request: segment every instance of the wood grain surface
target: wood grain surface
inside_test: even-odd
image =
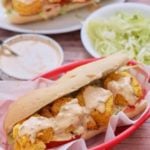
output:
[[[84,48],[80,40],[80,31],[76,31],[76,32],[69,33],[56,35],[51,35],[51,37],[55,39],[58,43],[59,42],[62,47],[63,47],[65,56],[64,60],[64,64],[74,61],[92,57],[84,50]],[[133,134],[125,140],[123,141],[114,148],[112,149],[115,150],[150,150],[150,119],[149,119]],[[0,40],[6,40],[4,39],[19,33],[16,33],[0,29]],[[150,5],[150,0],[126,0],[128,1],[145,3],[149,3]],[[0,78],[3,79],[13,79],[9,77],[2,73],[0,73]]]

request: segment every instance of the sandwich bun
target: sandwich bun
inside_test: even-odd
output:
[[[21,97],[19,97],[16,101],[12,103],[8,110],[4,123],[4,128],[6,132],[6,133],[10,133],[12,129],[13,126],[20,121],[30,116],[45,106],[51,103],[57,99],[68,94],[77,90],[93,81],[97,79],[99,79],[111,72],[115,71],[116,70],[120,67],[124,65],[128,62],[128,58],[125,54],[119,53],[118,53],[107,57],[102,60],[98,60],[94,62],[83,65],[72,70],[67,72],[66,74],[57,80],[54,84],[49,87],[34,90]]]
[[[27,8],[24,8],[24,12],[17,3],[15,6],[16,6],[16,10],[17,10],[21,13],[19,13],[13,9],[12,3],[11,0],[7,2],[4,2],[3,5],[6,10],[11,10],[10,13],[6,13],[9,22],[15,24],[26,24],[31,22],[35,22],[38,21],[51,19],[57,16],[74,10],[79,9],[84,7],[89,6],[93,4],[93,1],[91,0],[82,3],[78,2],[74,3],[70,3],[62,5],[56,3],[50,4],[46,4],[45,8],[43,8],[44,10],[40,12],[41,9],[39,7],[37,3],[37,5],[38,9],[32,9],[29,11],[27,11]]]

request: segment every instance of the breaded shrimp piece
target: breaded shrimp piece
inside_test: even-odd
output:
[[[53,138],[54,134],[54,132],[52,128],[48,128],[40,131],[40,132],[37,133],[36,137],[36,141],[32,142],[34,143],[31,142],[29,137],[27,136],[29,135],[20,136],[19,133],[19,129],[21,124],[17,124],[13,129],[13,138],[15,139],[14,142],[14,149],[17,150],[37,150],[35,149],[41,150],[45,150],[46,146],[45,147],[45,143],[49,143],[49,140],[50,142]]]
[[[130,73],[126,71],[121,71],[123,72],[116,72],[112,73],[106,77],[105,81],[104,79],[104,84],[105,88],[109,88],[107,89],[111,90],[115,97],[115,100],[114,101],[116,105],[124,106],[131,105],[130,102],[131,101],[132,101],[134,97],[135,101],[138,101],[143,95],[143,93],[142,88],[140,84],[135,77],[130,74]],[[113,89],[112,85],[110,89],[109,83],[110,83],[113,82],[118,84],[118,85],[117,89],[115,86]],[[122,80],[126,78],[127,78],[131,79],[125,83],[125,79],[124,81]],[[121,82],[121,79],[123,84],[123,81],[125,86],[123,87],[124,86],[120,84],[120,85],[117,83]],[[130,97],[130,99],[128,98],[129,96],[127,95],[131,95],[132,96],[132,100]],[[123,93],[124,91],[124,95]],[[125,94],[126,93],[128,94]]]
[[[100,112],[96,109],[95,109],[91,111],[91,115],[94,120],[98,126],[104,126],[102,125],[106,126],[108,124],[109,120],[113,113],[113,97],[111,96],[107,101],[105,104],[105,112],[103,113]]]
[[[27,16],[34,15],[40,13],[42,9],[42,1],[40,0],[12,0],[12,4],[15,11],[19,13],[20,15]]]
[[[71,101],[72,98],[70,97],[63,97],[61,98],[60,98],[56,100],[51,104],[51,108],[50,108],[53,115],[56,116],[59,112],[61,107],[67,103],[67,102]]]

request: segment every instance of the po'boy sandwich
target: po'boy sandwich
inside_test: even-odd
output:
[[[3,5],[6,10],[8,19],[11,23],[17,24],[21,24],[33,22],[45,19],[52,18],[56,17],[57,16],[68,12],[74,10],[84,7],[88,6],[89,5],[93,5],[93,3],[96,3],[95,0],[3,0]]]
[[[120,54],[114,54],[110,56],[76,68],[68,72],[60,78],[52,85],[50,87],[34,90],[15,101],[9,108],[4,121],[4,128],[8,138],[12,140],[14,150],[44,150],[52,146],[53,143],[58,146],[59,144],[79,138],[88,139],[96,135],[105,131],[108,123],[111,116],[114,115],[120,111],[123,111],[130,118],[134,117],[140,113],[143,112],[147,105],[146,100],[141,100],[143,96],[143,91],[141,86],[137,79],[127,71],[125,72],[120,69],[121,67],[126,65],[128,61],[127,55],[119,53]]]

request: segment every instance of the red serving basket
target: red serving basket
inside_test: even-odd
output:
[[[149,118],[150,118],[150,109],[148,109],[146,113],[139,119],[138,120],[134,125],[129,126],[115,137],[115,138],[109,141],[96,146],[92,148],[89,149],[91,150],[104,150],[113,149],[111,148],[115,146],[115,145],[119,143],[130,135],[137,129]],[[54,70],[44,74],[40,75],[39,77],[44,77],[42,78],[51,79],[56,79],[60,77],[60,76],[66,72],[71,70],[77,67],[91,62],[97,60],[97,59],[93,58],[95,59],[87,59],[71,63],[60,67]],[[137,63],[133,61],[130,61],[129,63],[130,65],[134,65]],[[38,78],[37,76],[37,78],[34,79],[37,79]],[[120,126],[121,131],[123,128],[121,130],[121,128]]]

